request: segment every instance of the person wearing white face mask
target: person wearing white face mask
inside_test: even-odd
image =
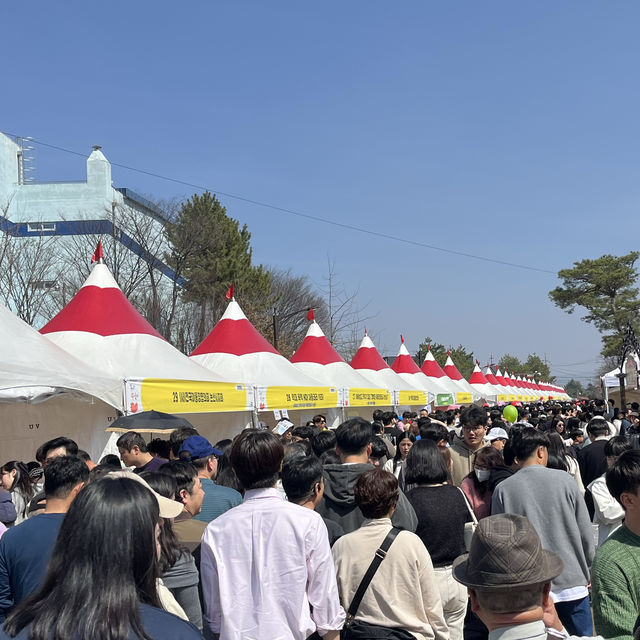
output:
[[[476,452],[473,461],[473,470],[462,480],[461,489],[465,494],[472,508],[477,519],[479,520],[490,515],[491,509],[492,492],[489,488],[489,480],[492,468],[503,463],[503,458],[499,451],[492,447],[484,447]]]

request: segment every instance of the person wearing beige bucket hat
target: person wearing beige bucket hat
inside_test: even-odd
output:
[[[563,571],[563,560],[553,552],[542,548],[541,541],[534,527],[526,517],[513,514],[499,514],[481,519],[473,536],[469,553],[460,556],[453,562],[453,577],[468,588],[472,610],[489,629],[489,640],[543,640],[548,637],[577,638],[567,633],[559,619],[550,596],[551,581]]]

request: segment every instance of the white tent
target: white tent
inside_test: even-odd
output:
[[[142,378],[226,381],[230,380],[195,363],[165,340],[137,311],[122,292],[105,263],[97,263],[76,295],[40,332],[59,346],[83,361],[90,363],[111,375],[122,378]]]
[[[447,388],[439,383],[438,379],[428,377],[424,374],[414,361],[405,345],[403,338],[401,336],[401,343],[398,354],[391,367],[395,372],[407,382],[414,387],[425,390],[435,396],[438,394],[448,393]]]
[[[429,347],[421,368],[421,370],[433,384],[434,382],[445,390],[437,395],[447,394],[452,395],[451,403],[454,403],[456,394],[460,391],[453,381],[447,376],[435,359]],[[437,398],[436,402],[439,404],[451,404],[448,401],[440,402]]]
[[[484,375],[481,370],[478,363],[475,364],[474,370],[469,380],[469,383],[480,397],[488,400],[492,398],[495,402],[500,391],[490,383]]]
[[[449,352],[448,351],[446,363],[443,369],[445,373],[458,388],[459,392],[471,394],[474,399],[478,396],[477,392],[463,377],[453,362]]]
[[[4,338],[0,347],[0,396],[2,419],[0,443],[5,459],[33,460],[37,447],[48,439],[64,435],[75,439],[81,447],[93,453],[100,450],[101,443],[105,441],[104,428],[123,406],[123,384],[118,378],[104,374],[75,358],[55,345],[4,307],[0,305],[0,327]]]
[[[182,415],[189,414],[188,419],[206,435],[216,440],[235,434],[251,422],[251,415],[248,411],[253,406],[253,391],[199,365],[171,345],[139,314],[119,288],[107,266],[100,262],[95,264],[88,278],[75,296],[41,331],[50,340],[84,362],[93,364],[109,374],[125,382],[124,413],[134,413],[151,409]]]
[[[370,337],[365,334],[359,348],[351,362],[351,366],[366,378],[370,380],[372,385],[379,388],[386,388],[394,391],[407,390],[417,390],[416,386],[409,383],[392,370],[380,355]]]
[[[195,363],[229,379],[240,380],[250,384],[268,386],[307,386],[316,387],[324,384],[299,370],[275,349],[255,328],[247,318],[237,302],[232,299],[222,317],[203,341],[190,355],[190,359]]]
[[[497,378],[493,373],[490,366],[487,366],[485,373],[485,377],[490,384],[497,390],[498,394],[504,396],[508,395],[508,391],[506,387],[499,382]]]
[[[232,299],[222,317],[205,339],[191,354],[190,358],[205,367],[231,378],[242,380],[254,386],[256,395],[256,408],[260,411],[298,410],[295,419],[302,423],[310,418],[322,408],[334,408],[339,406],[338,386],[328,385],[298,369],[275,349],[255,328],[247,318],[236,301]]]
[[[371,388],[371,382],[355,370],[341,357],[328,340],[317,322],[313,320],[310,325],[303,341],[290,360],[293,365],[304,374],[310,376],[326,385],[350,388]]]

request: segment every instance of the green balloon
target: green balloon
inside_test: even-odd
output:
[[[515,423],[518,418],[518,412],[516,408],[512,405],[504,406],[503,413],[503,417],[510,423]]]

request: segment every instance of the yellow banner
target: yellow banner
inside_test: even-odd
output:
[[[508,396],[508,401],[511,402],[515,401],[517,400],[516,395],[510,394]]]
[[[500,402],[507,402],[507,395],[503,394],[499,394],[497,397],[497,401]]]
[[[518,394],[517,397],[517,401],[522,401],[520,402],[524,401],[524,395],[522,394]]]
[[[274,386],[270,387],[257,387],[257,407],[259,411],[281,409],[302,409],[329,408],[338,406],[338,391],[336,387],[297,387]]]
[[[349,388],[348,405],[351,406],[391,406],[394,404],[390,390],[379,389],[357,388]]]
[[[145,379],[137,381],[127,380],[126,385],[127,402],[126,407],[128,413],[136,413],[141,411],[154,410],[170,413],[199,413],[244,411],[253,409],[253,401],[251,389],[242,384],[214,382],[156,379]]]
[[[459,404],[471,404],[472,402],[472,395],[471,393],[463,392],[458,392],[456,395],[456,403]]]
[[[398,405],[419,406],[425,406],[427,402],[427,393],[419,390],[415,391],[407,391],[400,390],[398,393]]]

